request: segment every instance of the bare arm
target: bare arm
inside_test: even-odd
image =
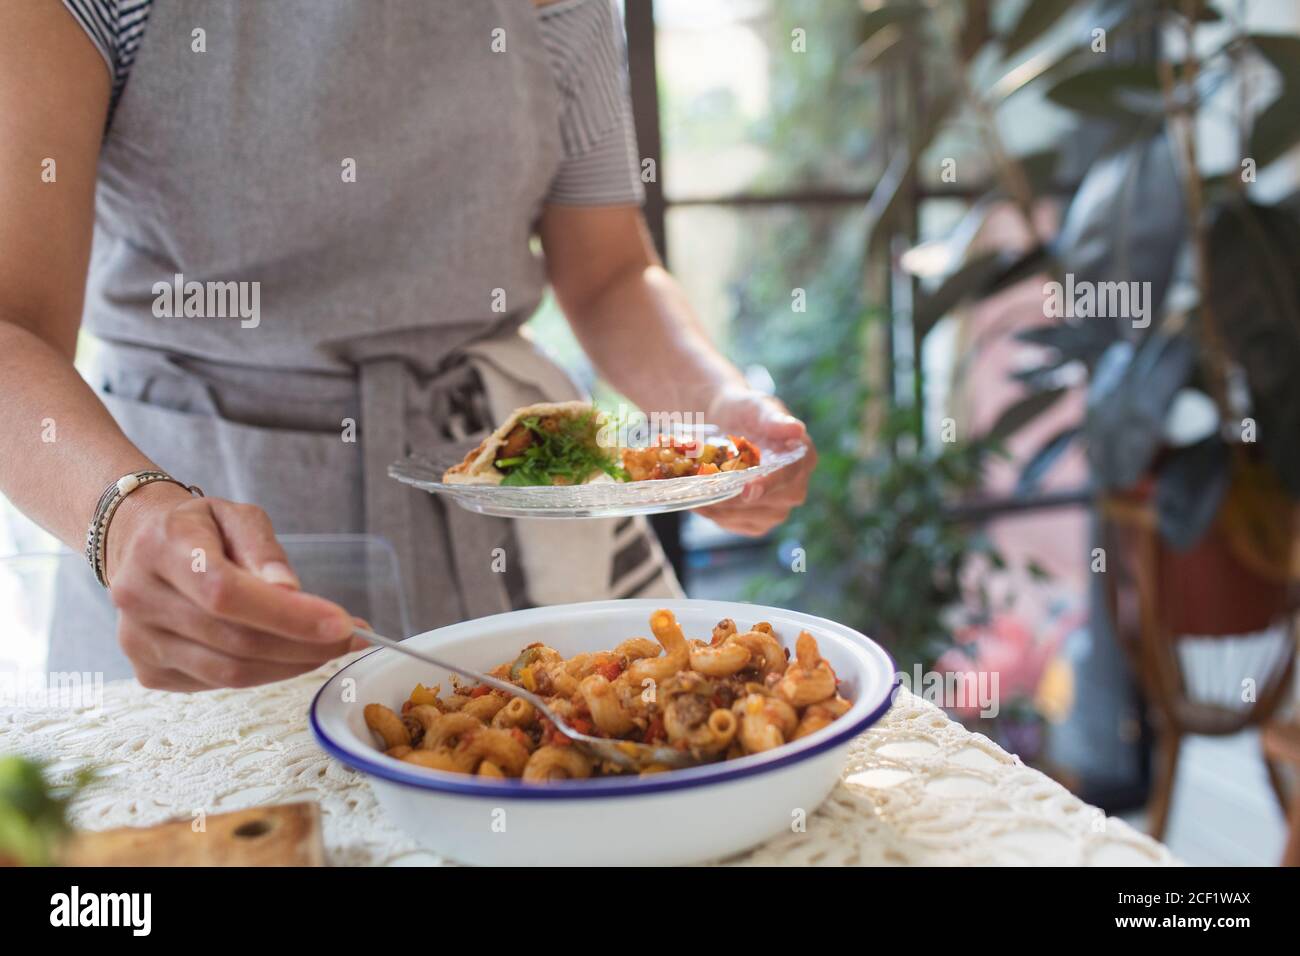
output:
[[[549,275],[560,304],[579,341],[603,376],[644,410],[701,414],[724,428],[773,445],[802,441],[810,446],[803,461],[750,486],[741,500],[707,509],[705,513],[728,529],[749,534],[762,533],[785,518],[791,508],[803,502],[808,478],[816,457],[802,424],[790,416],[779,402],[751,391],[738,370],[709,341],[678,283],[662,267],[651,245],[639,210],[634,207],[586,207],[547,205],[540,229]]]
[[[6,414],[0,417],[0,446],[11,452],[0,457],[0,488],[24,512],[72,547],[79,547],[99,493],[116,476],[153,465],[126,437],[72,366],[89,259],[97,155],[111,87],[103,61],[58,3],[7,4],[7,27],[0,36],[0,208],[6,211],[0,219],[0,382]]]
[[[633,207],[597,207],[547,206],[541,232],[550,278],[561,306],[580,343],[604,377],[644,410],[706,411],[721,386],[745,388],[743,376],[710,342],[679,285],[660,263],[647,234],[639,211]]]
[[[154,464],[129,441],[73,366],[91,244],[96,166],[110,93],[109,77],[102,58],[65,8],[52,0],[6,4],[0,43],[0,341],[0,491],[28,515],[74,549],[80,549],[98,497],[110,480]],[[212,499],[195,500],[175,485],[157,483],[133,493],[114,518],[109,536],[108,569],[120,615],[118,638],[143,683],[180,690],[277,680],[314,667],[349,647],[350,616],[335,604],[291,590],[296,584],[264,513],[255,507]],[[197,547],[206,554],[206,571],[196,573],[191,556]],[[180,476],[202,484],[201,476]]]

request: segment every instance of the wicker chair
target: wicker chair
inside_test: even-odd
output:
[[[1257,565],[1241,560],[1223,521],[1219,519],[1196,548],[1198,574],[1188,575],[1189,556],[1173,551],[1159,535],[1152,507],[1147,499],[1135,495],[1107,497],[1101,505],[1103,543],[1107,558],[1106,591],[1112,623],[1146,698],[1157,740],[1155,775],[1148,809],[1150,833],[1163,839],[1169,816],[1182,741],[1186,734],[1227,735],[1270,722],[1285,699],[1295,667],[1297,602],[1289,578],[1263,575]],[[1271,784],[1284,809],[1289,804],[1277,765],[1285,748],[1279,744],[1262,754]],[[1223,600],[1206,581],[1233,580],[1232,601]],[[1245,680],[1253,681],[1254,696],[1241,692]],[[1295,852],[1297,818],[1293,813],[1291,845]]]

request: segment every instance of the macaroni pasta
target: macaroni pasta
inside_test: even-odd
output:
[[[837,678],[809,632],[799,633],[792,662],[770,624],[761,621],[743,633],[730,618],[717,623],[708,641],[687,639],[671,611],[660,609],[649,618],[654,640],[635,636],[607,652],[581,653],[567,659],[541,643],[528,644],[513,662],[496,667],[490,674],[538,694],[573,728],[590,735],[682,748],[702,762],[728,759],[772,749],[822,729],[849,710],[850,702],[839,694]],[[450,693],[418,684],[398,712],[376,702],[364,707],[365,721],[384,753],[416,766],[480,776],[541,781],[590,777],[625,772],[613,764],[594,762],[524,700],[484,686],[454,685]]]

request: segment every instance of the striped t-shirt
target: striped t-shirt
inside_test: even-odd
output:
[[[560,125],[563,159],[547,195],[547,202],[574,205],[621,205],[642,203],[644,196],[630,106],[624,82],[624,55],[621,31],[613,14],[611,0],[560,0],[537,9],[540,32],[562,100]],[[146,31],[153,0],[62,0],[104,59],[113,82],[108,117],[110,125]]]

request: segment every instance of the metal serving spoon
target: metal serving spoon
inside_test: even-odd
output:
[[[591,756],[614,763],[624,768],[640,772],[657,765],[676,769],[698,763],[688,751],[664,746],[656,746],[621,740],[600,738],[581,733],[571,727],[537,695],[506,681],[452,664],[411,648],[402,643],[357,626],[352,633],[375,645],[391,649],[431,665],[479,682],[527,701],[552,722],[555,728]]]

